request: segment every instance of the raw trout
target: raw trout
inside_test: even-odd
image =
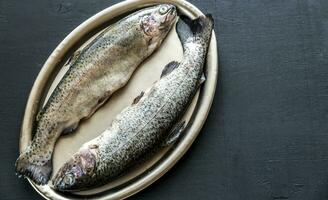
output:
[[[16,170],[18,174],[29,178],[38,184],[46,184],[50,177],[52,170],[52,155],[55,143],[58,138],[61,134],[69,133],[76,129],[81,120],[89,117],[118,89],[124,86],[130,78],[135,69],[158,48],[175,22],[177,14],[175,6],[168,4],[163,4],[152,7],[143,9],[130,15],[116,23],[110,26],[103,31],[85,47],[74,54],[69,62],[70,67],[68,71],[64,76],[45,105],[38,114],[36,121],[35,135],[31,143],[23,153],[21,154],[16,162]]]
[[[163,144],[163,141],[174,142],[179,136],[175,133],[180,133],[183,128],[178,121],[181,116],[196,92],[202,81],[203,67],[213,27],[213,21],[212,16],[209,15],[200,17],[195,20],[191,20],[185,17],[177,23],[177,28],[178,34],[182,43],[184,51],[184,59],[179,63],[174,61],[170,63],[164,68],[161,79],[145,92],[143,92],[134,100],[132,105],[124,109],[115,119],[109,128],[98,137],[84,144],[60,169],[52,180],[54,188],[61,191],[69,191],[84,190],[96,186],[104,184],[121,174],[136,161],[152,149]]]

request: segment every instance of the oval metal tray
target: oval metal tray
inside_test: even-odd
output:
[[[188,121],[188,126],[179,141],[173,146],[161,150],[117,179],[101,187],[86,191],[73,193],[61,193],[53,190],[49,185],[39,186],[30,181],[31,184],[37,192],[47,199],[56,199],[60,200],[93,198],[91,199],[121,199],[126,198],[134,194],[148,186],[159,178],[169,170],[184,154],[189,148],[197,136],[205,121],[212,103],[216,87],[218,67],[217,58],[217,50],[215,34],[213,32],[206,63],[205,70],[206,81],[194,98],[184,117]],[[171,3],[177,6],[180,12],[193,18],[203,13],[185,0],[128,0],[112,6],[96,14],[84,22],[70,33],[56,48],[46,61],[35,82],[32,89],[28,100],[22,125],[20,141],[20,151],[24,150],[31,140],[33,123],[38,110],[44,103],[67,70],[65,62],[71,53],[77,49],[82,47],[100,31],[100,30],[131,12],[138,9],[160,3]],[[138,68],[127,85],[112,96],[109,101],[88,120],[84,121],[74,133],[60,138],[56,145],[53,159],[54,173],[58,170],[61,165],[85,142],[99,135],[103,130],[107,128],[118,113],[125,107],[131,104],[132,100],[136,96],[143,90],[149,87],[154,81],[159,79],[163,67],[169,62],[174,60],[181,61],[183,53],[181,45],[175,30],[173,28],[163,43],[159,50],[155,53]]]

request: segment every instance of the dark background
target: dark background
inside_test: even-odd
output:
[[[189,199],[248,200],[321,200],[328,199],[328,108],[328,0],[318,0],[194,0],[190,1],[205,12],[213,14],[215,21],[215,29],[219,46],[219,82],[214,102],[206,124],[192,147],[179,163],[156,183],[136,195],[131,199]],[[79,24],[94,14],[119,1],[101,0],[94,1],[86,0],[31,0],[27,1],[15,0],[0,0],[0,136],[0,154],[1,158],[0,175],[0,199],[42,199],[25,180],[17,179],[14,174],[14,162],[18,155],[18,141],[21,122],[28,94],[37,75],[46,59],[60,41]]]

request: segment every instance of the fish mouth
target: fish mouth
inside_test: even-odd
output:
[[[165,18],[165,21],[168,22],[172,21],[177,15],[177,11],[176,13],[177,10],[175,6],[174,5],[170,5],[169,11],[168,12]]]
[[[65,174],[61,172],[58,173],[60,174],[58,174],[50,181],[48,182],[50,183],[49,186],[54,189],[60,191],[64,189],[65,189],[65,185],[63,181],[63,176],[64,178]]]

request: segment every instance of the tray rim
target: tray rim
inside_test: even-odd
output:
[[[100,25],[113,18],[119,15],[132,10],[154,4],[165,3],[171,3],[177,6],[192,17],[198,16],[203,14],[200,10],[190,3],[184,0],[126,0],[104,9],[86,20],[65,37],[63,41],[58,45],[50,55],[41,69],[32,87],[26,106],[20,135],[19,148],[20,153],[25,148],[31,139],[31,131],[33,126],[33,122],[39,106],[40,100],[46,88],[46,82],[54,72],[58,64],[69,50],[85,35]],[[147,187],[157,180],[176,164],[176,163],[186,152],[190,147],[196,138],[204,124],[208,115],[215,95],[218,71],[217,44],[215,34],[213,29],[209,52],[214,51],[215,55],[207,56],[207,63],[210,63],[209,68],[207,65],[207,80],[203,87],[197,103],[199,104],[194,112],[197,113],[188,129],[186,136],[170,153],[163,161],[146,175],[136,180],[119,190],[108,195],[96,199],[124,199],[133,195]],[[48,187],[38,186],[28,179],[29,182],[32,186],[40,195],[46,199],[59,199],[66,200],[69,199],[56,193]]]

